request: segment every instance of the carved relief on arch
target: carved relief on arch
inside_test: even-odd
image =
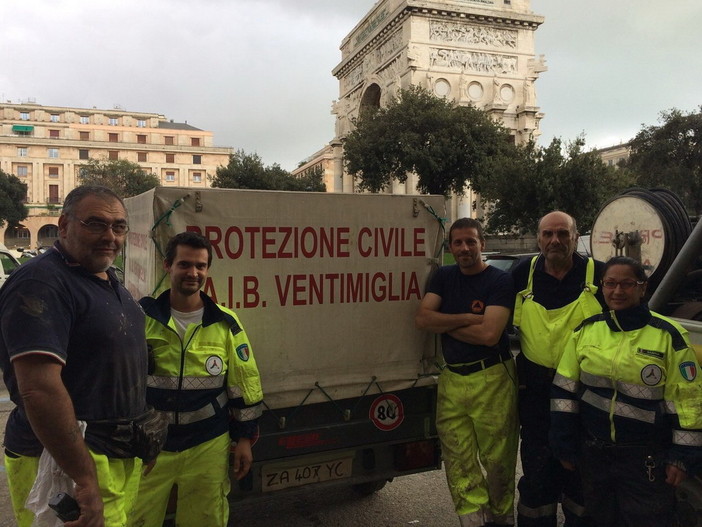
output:
[[[449,68],[482,73],[505,74],[513,74],[517,72],[518,59],[517,56],[480,52],[475,52],[452,49],[432,48],[430,55],[430,66],[434,67]]]
[[[516,49],[518,37],[518,31],[509,29],[500,29],[478,25],[462,23],[433,20],[430,23],[430,40],[451,43],[461,43],[473,46],[483,46],[499,48]]]

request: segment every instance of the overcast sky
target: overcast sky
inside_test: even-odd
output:
[[[339,44],[375,2],[371,0],[47,0],[0,0],[0,98],[18,103],[32,98],[41,105],[110,108],[118,105],[127,110],[152,112],[214,132],[215,144],[258,153],[266,165],[277,163],[289,171],[332,139],[335,127],[330,105],[338,96],[338,83],[330,71],[340,62]],[[659,112],[673,107],[694,112],[702,103],[702,65],[699,30],[702,12],[701,0],[585,0],[532,0],[532,11],[547,18],[536,34],[536,53],[545,55],[548,68],[536,83],[538,105],[544,114],[542,145],[556,136],[568,141],[585,132],[588,147],[604,147],[630,139],[644,125],[656,124]]]

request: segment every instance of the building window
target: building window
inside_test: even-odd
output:
[[[29,112],[20,112],[20,119],[25,121],[30,119],[30,115]]]
[[[116,133],[109,133],[108,136],[108,141],[111,142],[118,142],[118,134]]]
[[[59,149],[57,148],[49,148],[48,151],[48,157],[51,158],[59,158]]]
[[[194,137],[192,138],[191,139],[191,146],[197,147],[201,146],[200,142],[200,138]]]
[[[193,160],[192,159],[193,164],[201,164],[201,155],[194,155],[192,156]]]
[[[55,166],[52,166],[48,167],[48,176],[52,178],[58,178],[59,176],[59,167]]]
[[[166,174],[166,178],[165,178],[167,182],[174,182],[175,180],[175,172],[171,171],[167,171]]]
[[[90,123],[90,119],[89,116],[81,116],[80,119],[80,124],[88,124]]]
[[[12,131],[18,136],[33,136],[34,127],[30,125],[12,125]]]
[[[192,177],[193,175],[193,181],[194,183],[198,183],[202,182],[202,174],[199,172],[193,172]]]
[[[137,127],[144,128],[142,127],[146,127],[146,121],[144,120],[137,120]]]
[[[119,122],[118,118],[111,117],[110,119],[109,117],[108,124],[111,126],[116,126],[120,123]]]
[[[28,174],[28,167],[25,165],[18,165],[16,168],[16,175],[19,177],[26,177]]]
[[[86,131],[80,131],[79,133],[79,137],[81,141],[86,141],[90,139],[90,133]]]
[[[119,158],[118,153],[119,155],[118,151],[109,151],[108,154],[108,159],[111,160],[118,160]]]
[[[146,142],[147,136],[143,134],[138,134],[137,137],[137,143],[142,144],[146,144]]]
[[[49,130],[49,137],[52,138],[59,138],[60,136],[60,131],[58,130]]]
[[[17,152],[17,156],[20,157],[27,157],[28,155],[28,148],[26,147],[18,147]]]
[[[84,160],[90,159],[89,158],[89,150],[85,149],[79,149],[79,159]]]
[[[50,117],[50,122],[55,123],[59,122],[60,118],[58,114],[51,114]]]
[[[59,189],[58,185],[49,185],[49,203],[53,204],[57,204],[60,203],[59,194]]]
[[[165,144],[168,145],[174,145],[174,136],[165,136],[164,139]]]
[[[166,157],[166,163],[175,163],[175,154],[169,154],[167,153],[165,157]]]
[[[147,162],[147,153],[145,152],[138,152],[137,155],[137,161],[140,162]]]
[[[8,228],[7,232],[10,237],[18,239],[30,239],[30,231],[26,228],[17,226],[17,227]],[[26,202],[26,198],[25,200],[24,202]]]

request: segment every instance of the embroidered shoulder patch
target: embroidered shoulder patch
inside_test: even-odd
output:
[[[639,355],[642,355],[655,358],[662,359],[664,358],[664,353],[659,351],[643,349],[644,348],[639,348],[636,353]]]
[[[688,381],[692,381],[696,378],[697,370],[697,364],[692,361],[687,361],[680,364],[679,367],[682,377]]]
[[[250,352],[247,344],[242,344],[236,348],[236,352],[238,356],[241,360],[245,362],[249,360],[250,354]]]

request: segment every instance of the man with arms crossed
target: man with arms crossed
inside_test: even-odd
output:
[[[541,253],[530,261],[521,262],[513,272],[516,294],[514,325],[519,328],[521,352],[516,358],[519,377],[519,410],[521,429],[521,455],[523,474],[519,482],[518,527],[555,527],[557,520],[557,504],[561,501],[567,527],[576,527],[592,525],[584,512],[581,486],[576,472],[564,468],[551,452],[548,439],[550,420],[550,390],[554,375],[567,341],[575,328],[585,319],[602,311],[602,298],[596,285],[600,283],[604,264],[582,256],[575,252],[578,236],[575,219],[562,211],[554,211],[544,216],[539,223],[537,239]]]
[[[141,465],[132,449],[134,424],[146,412],[145,391],[147,362],[143,311],[117,279],[110,267],[123,245],[128,229],[126,212],[120,197],[104,187],[79,186],[67,195],[59,221],[59,239],[50,250],[24,264],[12,274],[0,292],[0,363],[11,398],[16,405],[7,422],[4,445],[10,492],[18,526],[29,527],[34,515],[24,507],[37,473],[39,456],[45,448],[75,484],[74,496],[81,510],[79,520],[66,524],[72,526],[125,526],[136,493]],[[88,423],[84,439],[77,420]],[[117,429],[128,432],[115,438]]]
[[[513,302],[513,284],[510,275],[483,262],[484,237],[481,224],[477,220],[462,218],[453,223],[449,232],[449,247],[457,264],[440,268],[433,277],[416,316],[417,328],[441,334],[443,355],[447,363],[439,379],[437,410],[437,428],[441,442],[448,484],[462,527],[513,525],[514,483],[518,434],[515,369],[505,329]],[[484,478],[481,465],[487,474]]]
[[[155,299],[147,297],[141,300],[147,315],[146,329],[150,360],[147,399],[155,408],[168,416],[170,424],[167,441],[152,470],[142,478],[133,525],[139,527],[162,526],[170,493],[174,485],[178,487],[176,525],[206,527],[226,527],[228,519],[229,467],[230,444],[233,440],[234,476],[239,480],[248,473],[252,462],[251,441],[257,432],[257,421],[262,411],[262,393],[258,371],[246,333],[234,312],[216,304],[201,290],[212,262],[212,247],[207,239],[194,232],[183,232],[173,237],[167,244],[163,266],[170,278],[170,288]]]

